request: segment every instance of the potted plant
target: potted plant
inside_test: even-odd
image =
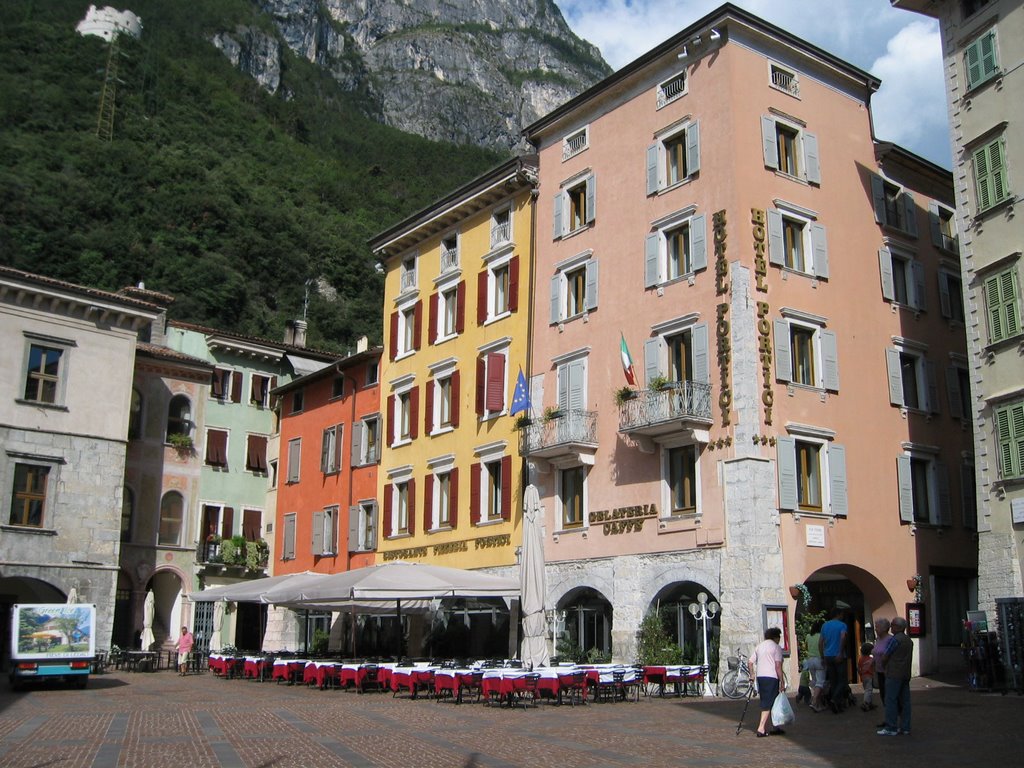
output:
[[[246,566],[246,557],[247,543],[242,535],[236,535],[222,541],[221,550],[222,562],[227,565]]]
[[[659,374],[652,377],[648,382],[648,388],[653,392],[657,392],[665,388],[670,382],[667,377]]]
[[[532,420],[528,414],[524,412],[518,414],[514,422],[514,428],[518,430],[524,429],[532,423]]]
[[[636,396],[635,390],[628,386],[624,386],[617,389],[613,392],[615,404],[620,407],[626,402],[632,399]]]
[[[193,441],[190,435],[183,433],[170,433],[168,436],[168,443],[180,453],[190,453],[194,447]]]
[[[247,541],[245,544],[245,565],[247,570],[252,571],[259,571],[265,569],[268,563],[269,551],[269,547],[267,543],[264,539],[259,539],[255,541]]]
[[[545,408],[543,415],[543,421],[546,423],[561,417],[562,414],[559,408],[553,406],[549,406]]]

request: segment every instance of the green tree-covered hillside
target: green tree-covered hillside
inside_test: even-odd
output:
[[[82,37],[74,31],[89,2],[9,0],[0,21],[0,263],[112,291],[144,280],[146,287],[175,295],[172,317],[249,334],[281,339],[285,319],[302,316],[304,291],[309,280],[309,344],[343,350],[361,334],[380,340],[381,286],[366,239],[503,159],[477,148],[434,143],[384,127],[366,115],[372,108],[359,94],[345,93],[306,61],[286,57],[279,96],[269,96],[233,67],[207,40],[212,33],[242,23],[273,28],[247,0],[206,0],[197,3],[133,0],[129,7],[143,19],[145,33],[139,42],[123,36],[117,52],[116,110],[112,140],[97,138],[98,107],[110,49],[99,37]]]

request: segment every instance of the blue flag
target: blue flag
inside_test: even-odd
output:
[[[530,409],[530,403],[526,378],[521,368],[520,368],[516,382],[510,411],[510,415],[515,415],[520,412],[528,412]]]

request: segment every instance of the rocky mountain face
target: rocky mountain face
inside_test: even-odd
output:
[[[211,39],[237,67],[254,77],[268,92],[280,90],[285,48],[321,67],[347,90],[366,93],[383,123],[432,139],[481,146],[506,152],[520,145],[520,129],[606,76],[611,71],[595,47],[573,35],[553,0],[252,0],[274,21],[275,33],[251,26],[221,31]]]

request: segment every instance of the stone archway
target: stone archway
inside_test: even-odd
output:
[[[591,587],[579,586],[565,593],[556,605],[556,655],[567,660],[610,661],[612,652],[612,605],[605,594]]]

